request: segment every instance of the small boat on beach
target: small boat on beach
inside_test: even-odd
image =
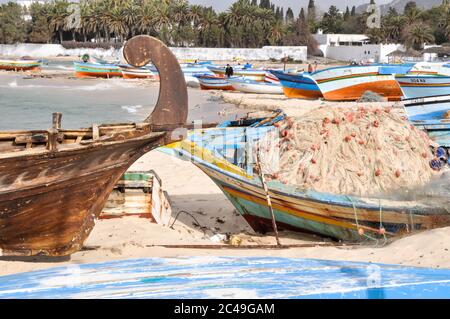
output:
[[[92,63],[78,62],[74,62],[75,72],[76,77],[80,78],[87,77],[107,78],[118,77],[122,77],[122,73],[121,68],[117,65],[110,64]]]
[[[306,74],[292,74],[281,71],[271,70],[270,73],[274,74],[279,80],[282,86],[283,91],[286,96],[290,98],[315,99],[321,98],[323,96],[315,80],[310,77]]]
[[[35,60],[27,60],[24,59],[20,60],[0,60],[0,70],[15,71],[36,71],[40,70],[42,64],[41,61]]]
[[[243,78],[231,78],[227,80],[231,83],[234,90],[246,93],[265,94],[283,94],[283,90],[281,85],[273,83],[265,82],[260,82],[247,79]]]
[[[435,96],[429,97],[404,100],[404,106],[409,120],[417,127],[427,132],[431,139],[440,145],[450,148],[450,94],[448,95]]]
[[[347,101],[358,100],[365,92],[370,91],[384,97],[389,100],[398,101],[403,95],[401,88],[395,78],[395,74],[404,74],[404,68],[398,65],[398,71],[395,70],[394,66],[378,65],[369,65],[367,66],[352,66],[336,67],[323,70],[317,71],[309,75],[317,84],[321,92],[326,100],[335,101]]]
[[[125,172],[137,159],[147,152],[179,138],[171,136],[174,130],[185,127],[188,111],[188,95],[182,72],[174,55],[162,42],[149,36],[138,36],[128,40],[123,51],[127,62],[137,68],[142,67],[151,60],[161,72],[160,93],[157,103],[151,115],[141,123],[106,124],[75,130],[66,130],[61,128],[61,113],[53,114],[53,128],[48,130],[30,131],[0,131],[0,256],[31,256],[35,255],[56,256],[66,256],[82,248],[114,187]]]
[[[137,68],[130,66],[120,66],[121,74],[122,72],[122,77],[126,79],[144,79],[155,78],[154,74],[150,69],[146,68]]]
[[[264,81],[266,76],[266,71],[264,70],[258,69],[254,69],[234,66],[233,68],[234,72],[233,71],[233,76],[240,77],[244,77],[247,79],[258,81]],[[209,66],[207,66],[208,69],[217,75],[220,76],[224,77],[225,75],[225,67]]]
[[[252,149],[256,142],[272,130],[276,129],[274,123],[284,118],[279,114],[274,117],[244,121],[228,122],[222,127],[190,131],[186,140],[169,145],[164,148],[166,152],[191,161],[214,181],[238,211],[255,231],[263,233],[273,230],[267,195],[270,200],[276,222],[280,229],[311,233],[351,242],[367,242],[399,237],[413,232],[450,225],[450,214],[446,208],[437,207],[427,202],[413,202],[402,199],[390,199],[363,197],[350,195],[340,195],[309,190],[301,190],[273,179],[267,182],[268,196],[255,166],[256,163]]]
[[[199,76],[195,76],[199,81],[200,86],[202,90],[234,90],[233,86],[231,84],[228,79],[228,78],[216,76],[204,75],[197,75]]]
[[[450,63],[417,63],[408,73],[396,76],[398,82],[406,99],[410,99],[446,95],[450,94]]]

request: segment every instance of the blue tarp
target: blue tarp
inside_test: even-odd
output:
[[[170,298],[179,299],[202,298],[340,298],[382,299],[397,298],[450,298],[450,270],[431,269],[356,262],[280,258],[272,257],[206,257],[166,258],[152,258],[116,261],[92,264],[71,265],[43,270],[0,277],[0,298]]]

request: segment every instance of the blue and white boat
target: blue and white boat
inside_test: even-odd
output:
[[[279,79],[282,86],[283,91],[286,96],[291,98],[314,99],[322,98],[322,94],[315,80],[311,78],[308,74],[302,73],[293,74],[282,71],[276,70],[269,71]]]
[[[426,97],[446,95],[450,94],[450,63],[417,63],[407,74],[401,75],[397,75],[396,79],[399,84],[406,99],[410,99]]]
[[[283,90],[282,86],[278,83],[262,82],[255,81],[240,77],[235,78],[231,78],[227,80],[231,83],[231,84],[235,90],[246,93],[265,94],[283,94]]]
[[[450,95],[440,95],[442,96],[437,96],[414,99],[410,99],[404,100],[406,112],[410,121],[417,127],[426,131],[431,138],[432,139],[441,146],[450,147],[450,118],[448,118],[450,110]]]

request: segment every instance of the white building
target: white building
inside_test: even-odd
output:
[[[366,35],[360,34],[323,34],[320,29],[319,32],[313,35],[319,45],[319,49],[323,52],[324,57],[342,61],[357,61],[355,62],[366,61],[384,63],[388,63],[388,54],[398,49],[402,50],[403,46],[400,44],[370,44],[370,40]]]

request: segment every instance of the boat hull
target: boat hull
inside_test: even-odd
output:
[[[353,66],[351,67],[340,67],[328,69],[311,74],[311,76],[316,82],[326,100],[335,101],[350,101],[357,100],[362,97],[365,92],[370,91],[382,96],[389,100],[396,101],[400,100],[403,95],[402,91],[393,74],[380,74],[385,67],[381,66]]]
[[[317,200],[306,197],[297,196],[287,192],[277,191],[270,189],[270,196],[277,225],[282,229],[316,234],[340,240],[355,242],[367,239],[359,234],[358,229],[363,228],[367,234],[373,237],[379,237],[379,219],[380,209],[379,204],[363,207],[359,205],[353,206],[352,202],[337,204],[330,200]],[[263,233],[272,231],[270,211],[268,207],[266,195],[263,188],[254,184],[200,162],[194,163],[215,182],[238,211],[255,231]],[[415,214],[412,220],[411,215],[405,212],[405,207],[400,206],[395,209],[383,207],[383,226],[386,230],[386,237],[398,237],[413,231],[442,227],[450,225],[450,217],[446,215],[436,215],[432,216]],[[355,222],[355,212],[358,216],[358,223]]]
[[[289,98],[312,99],[318,99],[323,97],[322,93],[317,85],[314,80],[309,77],[303,75],[299,75],[289,74],[279,71],[278,72],[272,71],[277,77],[279,79],[283,89],[283,93]]]
[[[450,147],[450,118],[447,117],[450,110],[450,95],[442,95],[444,96],[439,96],[405,100],[405,110],[410,121],[417,127],[426,131],[430,138],[441,146]]]
[[[147,151],[162,145],[162,133],[150,133],[141,137],[127,140],[87,146],[55,152],[24,156],[24,160],[19,160],[15,157],[2,159],[0,167],[1,176],[0,183],[0,254],[12,256],[30,256],[34,255],[65,256],[79,250],[94,226],[95,219],[99,216],[106,201],[114,186],[129,166]]]
[[[443,76],[421,75],[407,75],[403,76],[399,76],[396,78],[401,88],[406,99],[411,99],[434,96],[446,95],[450,95],[450,76]]]
[[[243,77],[250,80],[258,81],[262,82],[265,81],[266,73],[266,71],[262,70],[241,69],[235,68],[233,71],[233,76],[238,77]],[[225,68],[216,67],[212,67],[208,66],[208,69],[216,75],[224,77],[226,73],[225,72]]]
[[[123,79],[143,79],[154,78],[154,76],[152,72],[148,69],[131,68],[127,68],[121,67],[121,71]]]
[[[90,63],[74,63],[75,69],[75,73],[76,77],[80,78],[91,77],[103,78],[122,77],[121,69],[117,66],[111,65],[106,65],[98,64],[98,65]]]
[[[40,70],[41,67],[41,63],[37,61],[0,61],[0,70],[13,71],[36,71]]]
[[[234,89],[230,82],[229,82],[227,78],[211,77],[198,77],[199,83],[202,90],[234,90]]]
[[[283,90],[281,85],[275,85],[277,84],[259,82],[247,80],[240,80],[236,81],[230,80],[230,82],[234,90],[246,93],[263,94],[283,94]]]

